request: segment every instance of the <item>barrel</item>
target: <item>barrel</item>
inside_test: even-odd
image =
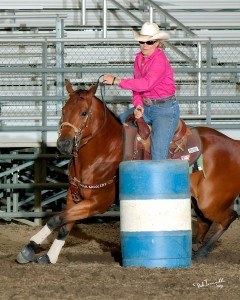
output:
[[[189,169],[188,162],[183,160],[160,160],[158,161],[125,161],[120,163],[119,172],[120,224],[120,235],[121,241],[122,263],[123,267],[129,267],[131,266],[153,268],[157,267],[162,268],[177,268],[191,266],[192,237],[191,218],[191,209],[189,175]]]

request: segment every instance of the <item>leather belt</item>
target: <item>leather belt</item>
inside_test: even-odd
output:
[[[144,96],[143,101],[143,102],[147,107],[148,105],[148,107],[153,105],[154,104],[163,104],[167,102],[169,102],[173,100],[176,100],[176,96],[174,95],[171,96],[159,99],[155,99],[145,98]]]

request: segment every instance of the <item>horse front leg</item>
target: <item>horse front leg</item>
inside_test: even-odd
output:
[[[36,234],[31,238],[29,243],[25,246],[22,249],[18,255],[16,260],[20,263],[37,262],[35,263],[43,264],[56,263],[61,250],[69,233],[73,226],[76,221],[90,217],[96,214],[105,212],[109,206],[104,203],[100,203],[96,200],[83,200],[76,205],[72,200],[71,192],[68,190],[68,195],[67,208],[61,213],[50,218],[45,226]],[[37,248],[39,248],[41,244],[51,233],[55,228],[60,228],[56,239],[55,239],[46,255],[37,258],[36,253]]]
[[[61,250],[65,243],[65,241],[71,230],[75,222],[72,222],[61,226],[58,232],[58,234],[56,238],[53,242],[49,250],[46,254],[35,259],[35,263],[42,264],[55,264],[57,261]],[[54,221],[52,218],[50,221]],[[49,227],[49,222],[48,225]]]
[[[106,211],[108,207],[104,206],[104,210],[101,206],[100,207],[97,201],[87,200],[82,200],[80,203],[76,204],[63,212],[58,216],[52,217],[46,225],[51,228],[60,227],[57,238],[54,241],[46,255],[41,256],[35,260],[36,263],[41,264],[51,264],[49,263],[55,264],[57,261],[61,250],[64,245],[65,241],[71,230],[76,220],[84,219],[92,216],[98,213],[101,213]]]
[[[24,264],[30,262],[34,262],[38,261],[41,262],[37,259],[36,252],[45,239],[57,228],[62,226],[61,216],[55,215],[48,220],[46,225],[37,233],[31,237],[29,243],[21,249],[17,256],[16,261],[21,264]],[[63,247],[65,239],[75,223],[62,227],[59,231],[58,236],[52,248],[58,249]],[[67,209],[71,207],[71,206],[76,204],[72,200],[72,196],[70,190],[68,190],[67,197]],[[48,256],[45,260],[51,262]],[[55,259],[52,257],[52,261],[54,264]],[[45,259],[42,257],[42,264]],[[60,252],[61,249],[57,251]],[[51,252],[50,255],[51,258]]]
[[[38,233],[31,237],[29,243],[21,249],[19,253],[16,258],[17,262],[22,264],[30,262],[36,262],[40,264],[51,263],[55,263],[63,245],[74,224],[74,222],[61,226],[61,221],[60,216],[57,215],[50,218],[47,223]],[[60,227],[57,237],[53,243],[47,255],[37,258],[36,253],[37,250],[45,239],[51,234],[53,230]]]

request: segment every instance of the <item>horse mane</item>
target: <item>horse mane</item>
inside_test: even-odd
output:
[[[75,91],[80,97],[82,93],[86,94],[88,91],[88,90],[80,88],[79,88]]]
[[[119,118],[113,111],[108,108],[110,107],[107,107],[108,106],[104,103],[102,102],[104,101],[102,101],[96,97],[101,103],[106,105],[106,107],[106,108],[113,117],[115,120],[116,118],[116,122],[117,121],[121,124],[122,124]]]

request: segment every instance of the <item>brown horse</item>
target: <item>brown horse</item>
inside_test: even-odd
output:
[[[118,181],[117,183],[119,165],[123,157],[123,128],[120,122],[106,106],[104,102],[100,101],[95,95],[97,85],[92,86],[89,91],[83,90],[74,91],[70,83],[66,79],[66,87],[69,98],[62,110],[62,115],[57,146],[60,152],[64,154],[74,154],[69,166],[69,188],[67,194],[67,206],[63,212],[50,218],[45,226],[35,235],[31,238],[29,243],[23,247],[17,258],[18,263],[26,263],[32,261],[42,264],[51,263],[56,263],[61,249],[75,221],[103,213],[108,209],[118,195]],[[192,201],[198,219],[198,232],[196,239],[197,251],[194,256],[197,260],[206,257],[219,238],[237,216],[236,212],[232,209],[234,201],[240,192],[240,142],[232,139],[213,129],[205,127],[197,127],[203,146],[203,161],[204,171],[198,171],[190,175]],[[40,244],[48,237],[53,230],[59,228],[58,234],[47,254],[37,258],[35,253]],[[213,222],[217,224],[217,230],[207,242],[203,243],[205,237],[210,227]]]

